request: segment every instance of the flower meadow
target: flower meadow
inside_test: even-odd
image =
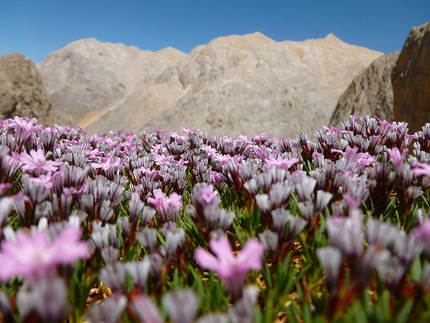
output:
[[[341,129],[322,126],[311,139],[301,132],[294,138],[274,138],[263,134],[252,137],[212,137],[196,129],[183,128],[180,132],[153,131],[136,134],[111,131],[109,135],[90,135],[78,127],[43,128],[36,120],[17,117],[0,122],[0,322],[173,322],[177,323],[264,322],[430,322],[430,123],[414,134],[409,134],[406,123],[389,123],[378,118],[351,116]]]

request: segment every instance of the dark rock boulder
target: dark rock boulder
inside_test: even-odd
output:
[[[52,111],[48,95],[43,85],[42,79],[36,67],[31,60],[18,53],[10,53],[0,57],[0,118],[12,118],[15,116],[23,116],[31,118],[36,117],[39,123],[46,125],[52,125],[56,122],[58,123],[67,124],[68,118]]]
[[[410,132],[419,131],[424,124],[430,121],[430,23],[426,23],[420,27],[413,28],[409,34],[394,68],[392,74],[391,79],[393,87],[393,103],[394,119],[397,121],[404,121],[408,122]]]
[[[382,119],[392,122],[394,118],[393,115],[393,93],[391,81],[391,76],[393,68],[399,56],[399,52],[383,55],[375,60],[371,65],[356,76],[346,90],[342,94],[330,119],[330,126],[341,127],[341,123],[349,118],[351,114],[376,116]]]

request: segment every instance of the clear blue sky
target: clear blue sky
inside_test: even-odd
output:
[[[384,1],[376,0],[206,0],[154,0],[150,1],[102,0],[0,0],[0,55],[10,52],[20,52],[37,63],[41,61],[50,53],[76,40],[93,37],[103,42],[123,43],[127,45],[135,45],[141,49],[155,51],[170,46],[187,53],[197,45],[205,44],[217,37],[235,34],[246,34],[258,31],[277,41],[289,40],[300,41],[311,38],[322,38],[331,32],[345,42],[366,47],[386,53],[401,49],[411,28],[430,21],[430,0],[411,0],[407,1],[389,0]]]

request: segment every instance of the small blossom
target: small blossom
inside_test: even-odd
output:
[[[227,238],[222,238],[217,240],[212,239],[209,244],[211,249],[216,256],[215,256],[199,246],[195,252],[195,258],[202,268],[211,270],[217,273],[226,286],[232,293],[234,297],[240,296],[242,287],[245,282],[246,276],[249,270],[260,270],[262,266],[262,259],[264,251],[264,246],[256,239],[250,239],[245,245],[238,255],[234,255],[229,242]]]
[[[14,203],[13,198],[9,197],[2,197],[4,198],[0,198],[0,228],[3,228],[6,223],[7,223],[9,214],[11,211],[14,205]],[[0,235],[1,237],[1,233]]]
[[[200,203],[204,205],[207,205],[214,204],[217,206],[219,205],[220,201],[217,195],[214,190],[213,184],[205,185],[203,183],[199,185],[201,186],[196,185],[194,188],[194,199]]]
[[[430,219],[425,219],[420,225],[412,230],[411,233],[415,238],[418,241],[422,244],[426,253],[426,254],[430,256]]]
[[[274,168],[283,169],[287,170],[295,164],[299,162],[299,158],[294,158],[288,159],[290,158],[284,158],[280,156],[276,158],[272,156],[270,156],[265,159],[266,165],[265,164],[266,169]]]
[[[175,323],[190,323],[194,321],[194,319],[198,303],[198,299],[194,292],[190,290],[175,290],[169,292],[163,297],[162,301],[163,305],[172,321]]]
[[[387,151],[393,164],[396,168],[400,166],[404,161],[406,154],[406,152],[403,152],[402,155],[397,147],[393,147],[395,148],[387,149]]]
[[[135,314],[139,319],[140,323],[162,323],[163,321],[158,309],[152,300],[149,295],[140,295],[135,297],[134,297],[131,303]]]
[[[23,152],[20,155],[20,160],[23,164],[21,168],[23,172],[30,170],[35,171],[38,175],[43,171],[49,172],[53,172],[57,171],[58,167],[64,163],[46,160],[45,155],[43,150],[40,149],[36,151],[31,149],[30,154]]]
[[[242,298],[238,300],[237,299],[234,305],[228,309],[229,318],[232,323],[254,323],[254,308],[257,302],[258,298],[258,288],[255,286],[248,286],[244,288]]]
[[[148,202],[154,205],[163,222],[167,222],[169,214],[174,222],[176,221],[180,207],[182,206],[182,201],[181,196],[174,192],[167,198],[164,193],[158,189],[154,191],[154,198],[149,197]]]
[[[278,249],[279,235],[271,230],[267,230],[259,234],[259,238],[261,242],[264,246],[266,250],[268,250],[272,252],[274,252]]]
[[[0,253],[0,262],[2,266],[0,270],[0,281],[9,281],[12,277],[19,276],[31,280],[48,275],[51,275],[56,266],[62,264],[71,264],[80,259],[86,259],[89,255],[88,245],[84,242],[80,241],[81,234],[80,229],[73,226],[67,226],[53,241],[49,241],[47,235],[44,231],[38,231],[32,236],[22,230],[17,233],[15,241],[5,241],[2,245],[2,249]]]
[[[331,216],[327,221],[327,229],[330,240],[332,245],[338,248],[347,255],[356,257],[360,256],[363,250],[363,224],[361,218],[361,212],[357,209],[353,209],[352,214],[348,217],[335,216]]]
[[[158,165],[170,165],[175,157],[176,156],[171,156],[159,155],[155,157],[154,160],[157,166]]]
[[[98,169],[100,168],[104,170],[105,171],[107,171],[120,165],[122,160],[118,159],[114,162],[112,156],[107,156],[109,157],[104,157],[100,158],[98,162],[91,163],[91,165],[94,169]]]
[[[322,212],[329,202],[333,196],[331,193],[320,190],[317,191],[316,202],[316,208],[317,212]]]
[[[426,176],[430,176],[430,164],[418,162],[415,162],[413,165],[413,170],[415,174],[415,176],[419,176],[423,175]]]
[[[16,140],[18,145],[20,145],[33,135],[33,133],[42,129],[41,125],[36,125],[36,119],[32,118],[34,119],[29,120],[27,117],[23,117],[15,116],[14,120],[9,121],[13,124],[16,130]]]
[[[333,290],[337,288],[337,283],[340,272],[342,261],[342,254],[340,250],[334,247],[329,246],[321,248],[316,250],[318,260],[319,260],[324,270],[326,275],[326,279],[329,289],[329,290]]]
[[[70,305],[68,299],[68,292],[67,287],[63,279],[56,277],[46,277],[46,278],[30,283],[32,284],[25,283],[18,292],[16,297],[16,301],[19,313],[24,318],[23,322],[29,322],[28,318],[35,312],[39,319],[35,319],[35,322],[48,322],[59,323],[64,322],[66,315],[70,310]]]
[[[101,323],[99,322],[108,323],[115,323],[119,321],[120,316],[126,307],[127,303],[127,298],[123,295],[113,295],[105,300],[99,304],[95,304],[90,307],[86,318],[86,322],[95,323]]]
[[[284,237],[291,241],[293,239],[303,230],[307,223],[307,221],[301,218],[292,215],[290,211],[280,208],[271,212],[272,218],[272,231],[277,232],[280,237]],[[288,232],[286,232],[286,227],[288,223]]]
[[[307,176],[305,172],[301,171],[296,171],[292,173],[292,179],[295,185],[295,187],[299,200],[299,202],[303,202],[312,198],[312,195],[317,181],[313,178]]]
[[[52,174],[52,172],[48,172],[45,176],[45,174],[42,174],[37,177],[33,177],[29,178],[29,181],[35,183],[37,183],[45,187],[46,188],[51,188],[54,186],[55,180],[55,179],[63,176],[63,173],[59,171]]]
[[[369,245],[377,245],[385,248],[393,245],[399,234],[399,230],[393,224],[381,222],[381,221],[371,218],[367,222],[367,238]]]

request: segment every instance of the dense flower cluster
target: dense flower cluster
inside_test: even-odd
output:
[[[240,136],[236,139],[213,137],[194,129],[183,128],[181,133],[158,131],[138,135],[120,132],[91,136],[79,127],[42,128],[35,119],[20,118],[0,120],[0,310],[3,321],[30,322],[233,322],[356,321],[360,318],[381,322],[430,321],[430,222],[429,214],[430,164],[430,123],[419,132],[409,135],[406,123],[390,123],[376,118],[351,116],[341,129],[324,127],[315,133],[313,142],[302,132],[295,138],[274,138],[263,134],[254,137]]]

